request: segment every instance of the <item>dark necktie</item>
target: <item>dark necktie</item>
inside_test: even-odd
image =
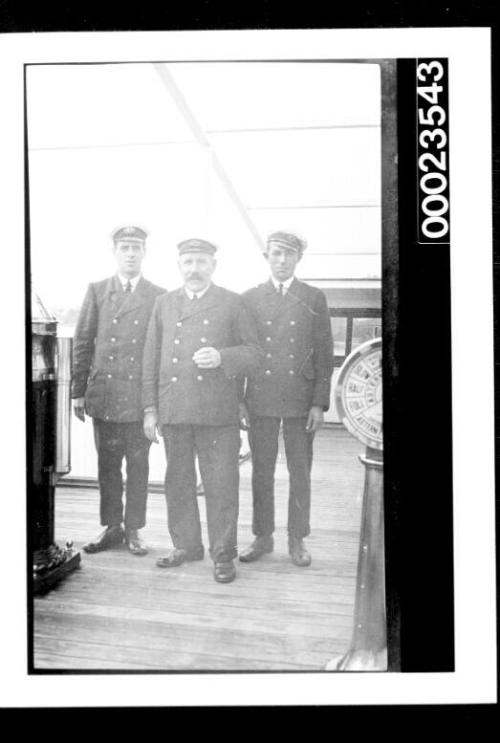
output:
[[[127,281],[126,286],[125,284],[124,291],[127,293],[131,293],[132,291],[132,285],[130,281]]]
[[[193,294],[191,302],[192,300],[193,302],[199,299],[198,295],[194,293]]]
[[[284,287],[282,283],[279,283],[278,288],[278,292],[281,297],[285,296],[284,295]]]

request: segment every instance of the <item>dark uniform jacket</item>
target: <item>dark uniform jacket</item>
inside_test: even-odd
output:
[[[322,407],[326,412],[330,404],[331,377],[333,370],[333,344],[330,321],[326,298],[322,291],[295,278],[283,298],[278,294],[271,280],[247,291],[242,298],[256,321],[260,344],[264,351],[264,362],[256,372],[247,377],[246,400],[251,416],[299,417],[306,416],[313,405]]]
[[[254,322],[245,308],[240,296],[230,291],[212,284],[201,298],[191,301],[182,288],[158,298],[150,320],[144,352],[143,371],[143,407],[154,405],[158,410],[160,424],[226,425],[238,424],[239,419],[238,402],[241,377],[258,366],[262,356],[258,342]],[[202,347],[213,347],[221,353],[222,365],[215,369],[199,369],[192,359],[193,354]]]
[[[125,293],[117,276],[98,282],[90,284],[80,312],[73,343],[73,367],[72,398],[85,396],[85,405],[88,415],[108,421],[123,422],[143,421],[141,399],[142,356],[148,322],[157,296],[166,291],[141,277],[132,293]]]

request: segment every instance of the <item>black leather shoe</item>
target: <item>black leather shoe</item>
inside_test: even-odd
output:
[[[125,535],[122,526],[108,526],[96,539],[87,543],[83,546],[83,550],[88,553],[96,553],[110,548],[116,545],[123,543]]]
[[[251,562],[257,560],[263,555],[272,552],[274,548],[273,536],[258,536],[249,547],[242,551],[239,556],[239,560],[243,562]]]
[[[138,529],[125,529],[125,542],[130,552],[135,555],[139,556],[143,556],[147,554],[148,550],[146,546],[138,534]]]
[[[183,562],[204,560],[204,548],[202,544],[196,551],[190,551],[183,549],[175,549],[171,550],[164,556],[157,559],[156,564],[159,567],[163,568],[176,567],[182,564]]]
[[[236,576],[236,572],[234,563],[231,559],[230,561],[218,562],[214,562],[214,577],[217,582],[224,583],[228,583],[233,581]]]
[[[311,555],[307,550],[303,542],[303,539],[298,537],[290,536],[288,541],[289,547],[289,552],[293,563],[297,566],[302,567],[306,567],[310,565],[312,560]]]

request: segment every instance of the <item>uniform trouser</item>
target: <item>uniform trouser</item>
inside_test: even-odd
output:
[[[275,468],[278,450],[278,439],[281,419],[279,417],[251,416],[249,434],[249,440],[252,456],[253,526],[253,533],[257,536],[270,536],[275,529],[274,502],[274,482]],[[311,474],[314,434],[306,431],[306,418],[283,418],[283,433],[287,466],[289,475],[288,528],[289,535],[303,538],[310,533]]]
[[[174,546],[194,553],[202,545],[200,518],[196,490],[195,454],[197,453],[205,495],[210,555],[214,561],[221,562],[236,558],[239,478],[239,429],[237,425],[223,426],[178,425],[163,425],[162,432],[167,460],[165,488],[169,532]]]
[[[100,491],[100,514],[101,524],[107,526],[119,525],[123,522],[126,529],[141,529],[145,524],[149,467],[149,454],[150,442],[144,435],[142,422],[109,422],[94,418],[94,436],[98,457],[98,476]],[[122,467],[123,457],[126,462],[126,499],[125,512],[123,512],[123,486]]]

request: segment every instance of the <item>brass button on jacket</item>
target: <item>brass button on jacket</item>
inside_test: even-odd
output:
[[[239,378],[259,366],[263,357],[255,326],[238,294],[212,284],[203,296],[193,303],[187,297],[183,288],[170,292],[158,300],[148,328],[144,354],[142,403],[144,408],[154,404],[157,408],[161,425],[177,425],[216,426],[239,425]],[[217,349],[221,356],[221,365],[215,368],[199,368],[192,357],[205,343]],[[178,381],[175,385],[169,383],[174,374]],[[182,330],[178,330],[178,323],[182,323]],[[210,326],[210,338],[206,333]]]
[[[328,307],[325,294],[320,290],[294,278],[284,297],[279,297],[271,280],[244,293],[243,300],[255,320],[266,360],[272,358],[272,367],[270,360],[262,364],[258,372],[250,374],[247,379],[245,400],[251,415],[279,417],[306,417],[312,405],[317,405],[327,410],[330,403],[331,376],[333,369],[333,345]],[[269,336],[269,323],[272,323],[272,336]]]
[[[138,335],[148,324],[156,298],[166,291],[141,277],[132,293],[124,293],[117,275],[108,279],[90,284],[84,299],[75,330],[73,345],[73,368],[72,397],[85,397],[85,405],[89,416],[103,420],[117,422],[141,422],[143,417],[141,402],[141,375],[135,371],[142,367],[142,351],[146,334]]]

